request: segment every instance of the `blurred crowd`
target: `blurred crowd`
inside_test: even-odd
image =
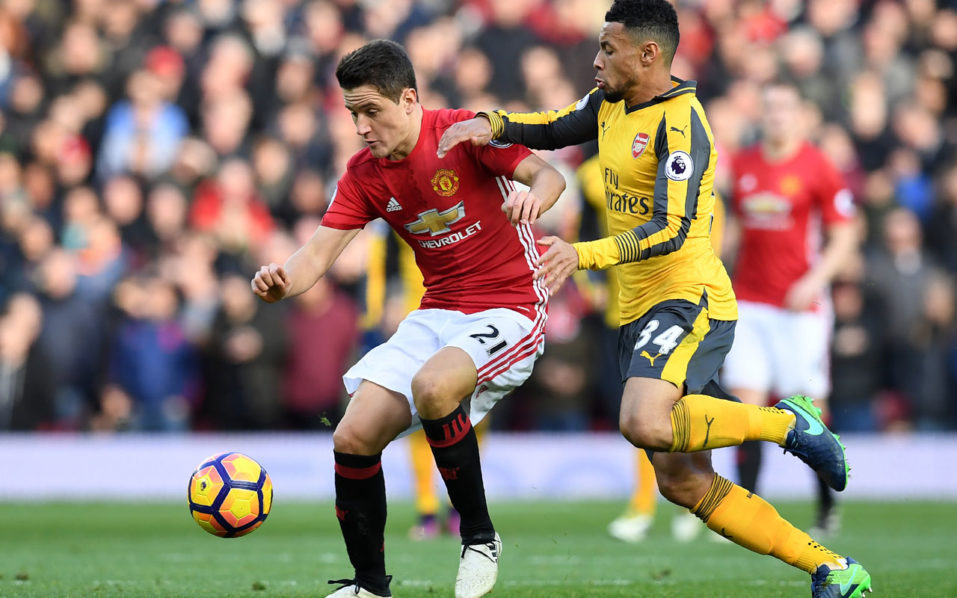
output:
[[[539,110],[569,106],[591,88],[598,33],[608,2],[581,0],[1,0],[0,19],[0,430],[324,429],[335,423],[344,399],[339,376],[361,351],[386,336],[402,314],[397,259],[370,266],[383,252],[370,250],[384,235],[370,227],[351,244],[328,277],[297,299],[273,305],[260,304],[248,289],[249,276],[261,263],[283,262],[315,229],[349,157],[361,147],[332,72],[341,56],[372,38],[392,38],[406,45],[417,71],[420,97],[426,108]],[[860,208],[861,251],[834,285],[833,409],[839,430],[876,431],[957,429],[957,77],[957,1],[911,0],[682,0],[677,2],[682,38],[673,74],[696,81],[719,147],[719,191],[726,191],[728,156],[757,139],[761,83],[780,78],[796,81],[806,97],[806,131],[842,169]],[[615,428],[617,389],[600,280],[585,275],[552,301],[546,353],[530,383],[497,410],[493,425],[507,429],[585,430]],[[576,186],[576,170],[596,149],[582,146],[544,155],[566,173],[570,188],[541,228],[570,238],[595,236],[597,217]],[[369,273],[382,271],[388,291],[369,293]]]

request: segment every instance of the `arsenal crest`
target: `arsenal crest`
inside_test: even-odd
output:
[[[648,143],[649,139],[649,135],[645,133],[641,132],[636,135],[633,141],[632,148],[632,153],[634,158],[638,158],[644,151]]]

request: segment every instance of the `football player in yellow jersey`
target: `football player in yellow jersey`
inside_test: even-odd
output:
[[[539,274],[553,293],[575,270],[618,267],[620,320],[619,355],[624,386],[619,429],[634,446],[650,450],[660,491],[668,500],[692,510],[710,529],[759,554],[770,554],[811,574],[813,598],[858,598],[871,588],[870,575],[854,560],[829,551],[780,516],[769,503],[713,472],[710,449],[756,440],[775,442],[805,461],[838,491],[846,486],[848,469],[843,446],[821,421],[819,412],[808,397],[788,397],[772,408],[743,404],[721,390],[715,378],[732,341],[737,306],[727,274],[709,241],[716,153],[707,119],[695,95],[695,82],[674,79],[669,72],[679,39],[676,11],[666,0],[615,0],[605,17],[595,61],[597,87],[572,106],[552,112],[517,114],[497,110],[449,127],[438,147],[440,157],[459,142],[486,143],[493,139],[547,150],[597,139],[605,191],[609,237],[572,245],[552,236],[540,240],[548,249],[539,260]]]
[[[633,491],[625,511],[608,525],[610,535],[625,542],[634,543],[644,539],[653,522],[657,507],[657,490],[654,469],[645,451],[635,450],[635,482]],[[602,218],[606,210],[601,166],[597,154],[581,164],[576,173],[584,198]],[[693,541],[703,528],[702,522],[687,509],[678,507],[671,521],[672,537],[681,542]],[[608,329],[617,329],[619,320],[617,296],[619,287],[615,268],[606,271],[607,296],[604,321]],[[726,214],[723,201],[715,197],[711,231],[711,245],[716,254],[721,255]],[[605,227],[600,228],[606,233]]]

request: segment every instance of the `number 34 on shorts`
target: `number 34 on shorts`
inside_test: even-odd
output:
[[[732,344],[733,338],[734,322],[711,320],[708,316],[707,305],[703,302],[697,305],[683,300],[669,300],[656,305],[641,318],[622,327],[619,334],[619,361],[623,380],[632,377],[656,378],[671,382],[680,387],[694,388],[714,378]]]

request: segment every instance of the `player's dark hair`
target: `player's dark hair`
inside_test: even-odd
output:
[[[342,89],[354,89],[363,85],[372,85],[384,96],[397,103],[403,90],[409,88],[417,90],[415,75],[411,61],[402,46],[390,40],[374,40],[348,54],[341,59],[336,69],[336,77]]]
[[[605,21],[622,23],[631,35],[638,41],[650,38],[657,42],[661,48],[667,65],[671,63],[675,54],[680,38],[677,14],[673,6],[666,0],[615,0],[605,15]]]

